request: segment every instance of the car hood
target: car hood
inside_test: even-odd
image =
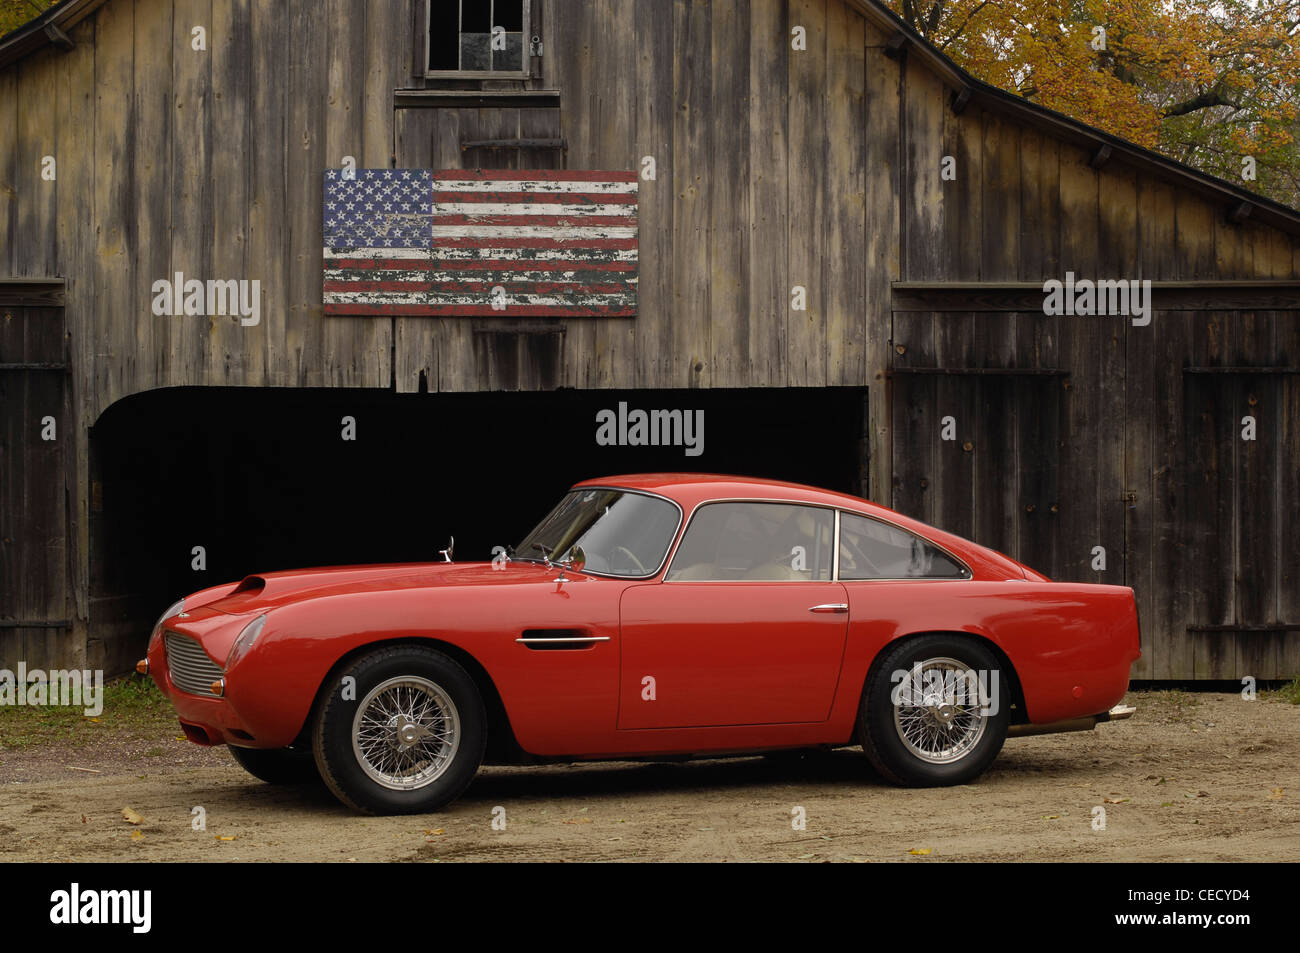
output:
[[[441,563],[395,564],[332,567],[274,572],[247,576],[228,593],[205,607],[224,613],[238,615],[262,611],[306,599],[339,594],[442,587],[501,586],[544,583],[554,579],[558,571],[536,563],[512,562],[498,568],[489,562],[469,563]]]

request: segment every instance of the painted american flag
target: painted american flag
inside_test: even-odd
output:
[[[324,314],[341,315],[536,316],[557,317],[636,315],[638,270],[638,184],[636,172],[553,170],[379,170],[359,170],[346,179],[342,170],[326,170],[324,185]]]

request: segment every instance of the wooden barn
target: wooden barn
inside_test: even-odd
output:
[[[0,668],[82,665],[123,672],[140,654],[155,616],[179,595],[255,571],[330,563],[432,559],[454,534],[457,558],[486,558],[493,545],[517,542],[572,480],[639,469],[739,472],[799,480],[858,493],[1008,553],[1055,578],[1128,584],[1138,592],[1144,643],[1137,679],[1277,679],[1300,671],[1300,379],[1300,213],[973,80],[873,0],[66,0],[0,43]],[[636,305],[617,313],[327,309],[324,176],[352,170],[599,170],[635,184]],[[623,407],[702,413],[701,451],[599,442],[596,417]],[[182,293],[196,278],[210,293],[193,307],[159,301],[160,281]],[[212,282],[230,296],[213,307]]]

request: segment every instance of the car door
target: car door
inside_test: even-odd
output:
[[[827,508],[773,501],[712,501],[697,508],[662,581],[627,588],[620,603],[621,640],[619,729],[642,729],[823,722],[829,717],[841,666],[849,619],[846,590],[831,578],[835,513]]]

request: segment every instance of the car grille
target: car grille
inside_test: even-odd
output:
[[[164,635],[165,652],[171,680],[180,690],[188,693],[215,697],[210,688],[210,684],[223,676],[223,670],[207,656],[196,640],[168,630]]]

